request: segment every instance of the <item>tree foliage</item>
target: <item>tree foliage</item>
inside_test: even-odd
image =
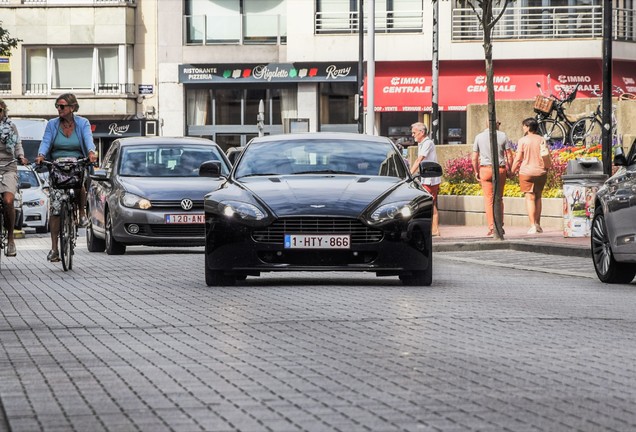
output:
[[[11,56],[11,50],[17,47],[18,43],[22,41],[16,38],[12,38],[7,30],[2,27],[2,21],[0,21],[0,56]]]

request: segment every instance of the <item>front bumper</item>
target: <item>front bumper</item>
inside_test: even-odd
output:
[[[167,224],[165,218],[165,214],[188,214],[188,212],[180,211],[160,211],[135,209],[120,207],[114,215],[113,220],[113,236],[118,242],[128,245],[169,246],[183,247],[194,246],[203,246],[205,242],[205,224]]]
[[[432,255],[431,223],[429,219],[417,219],[411,221],[398,231],[385,231],[380,241],[358,244],[352,243],[350,249],[327,250],[323,249],[285,249],[283,243],[266,243],[258,242],[253,239],[251,229],[241,225],[230,225],[206,216],[206,262],[209,270],[220,271],[255,272],[278,271],[366,271],[375,272],[380,275],[395,275],[410,271],[424,271],[430,266]]]

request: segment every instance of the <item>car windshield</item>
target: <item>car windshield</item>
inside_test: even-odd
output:
[[[119,172],[120,176],[143,177],[198,177],[199,166],[206,161],[220,161],[223,175],[229,174],[229,168],[220,154],[219,150],[215,147],[192,144],[174,144],[170,145],[136,146],[124,147],[121,155]]]
[[[325,173],[332,174],[344,174],[386,176],[405,178],[407,174],[407,167],[405,161],[402,157],[389,142],[337,139],[318,139],[300,140],[284,140],[271,142],[253,143],[247,146],[236,168],[235,177],[275,175]]]
[[[33,187],[39,187],[39,184],[36,173],[30,170],[19,170],[19,177],[20,183],[28,183]]]

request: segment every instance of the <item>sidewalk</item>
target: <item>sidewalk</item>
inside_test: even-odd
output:
[[[527,234],[528,227],[511,226],[505,228],[504,241],[486,237],[487,226],[440,225],[440,237],[433,237],[433,250],[438,252],[486,250],[499,249],[509,249],[558,255],[564,255],[584,257],[591,257],[590,237],[564,237],[562,229],[552,228],[544,228],[544,233]]]

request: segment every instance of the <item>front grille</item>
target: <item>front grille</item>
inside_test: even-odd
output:
[[[351,234],[351,244],[375,243],[382,240],[384,233],[380,230],[371,228],[365,225],[357,219],[341,218],[302,218],[285,218],[279,219],[267,227],[254,230],[252,234],[252,238],[255,242],[264,243],[268,243],[283,244],[285,234]]]
[[[158,224],[153,224],[149,225],[143,224],[145,225],[139,225],[140,230],[137,235],[152,237],[198,237],[203,238],[205,235],[205,224],[180,224],[176,225],[164,224],[166,225]]]
[[[151,201],[152,208],[160,209],[164,210],[169,209],[177,209],[181,211],[183,210],[181,207],[181,200],[157,200],[155,201]],[[193,206],[192,210],[200,210],[204,208],[204,200],[193,200]]]

